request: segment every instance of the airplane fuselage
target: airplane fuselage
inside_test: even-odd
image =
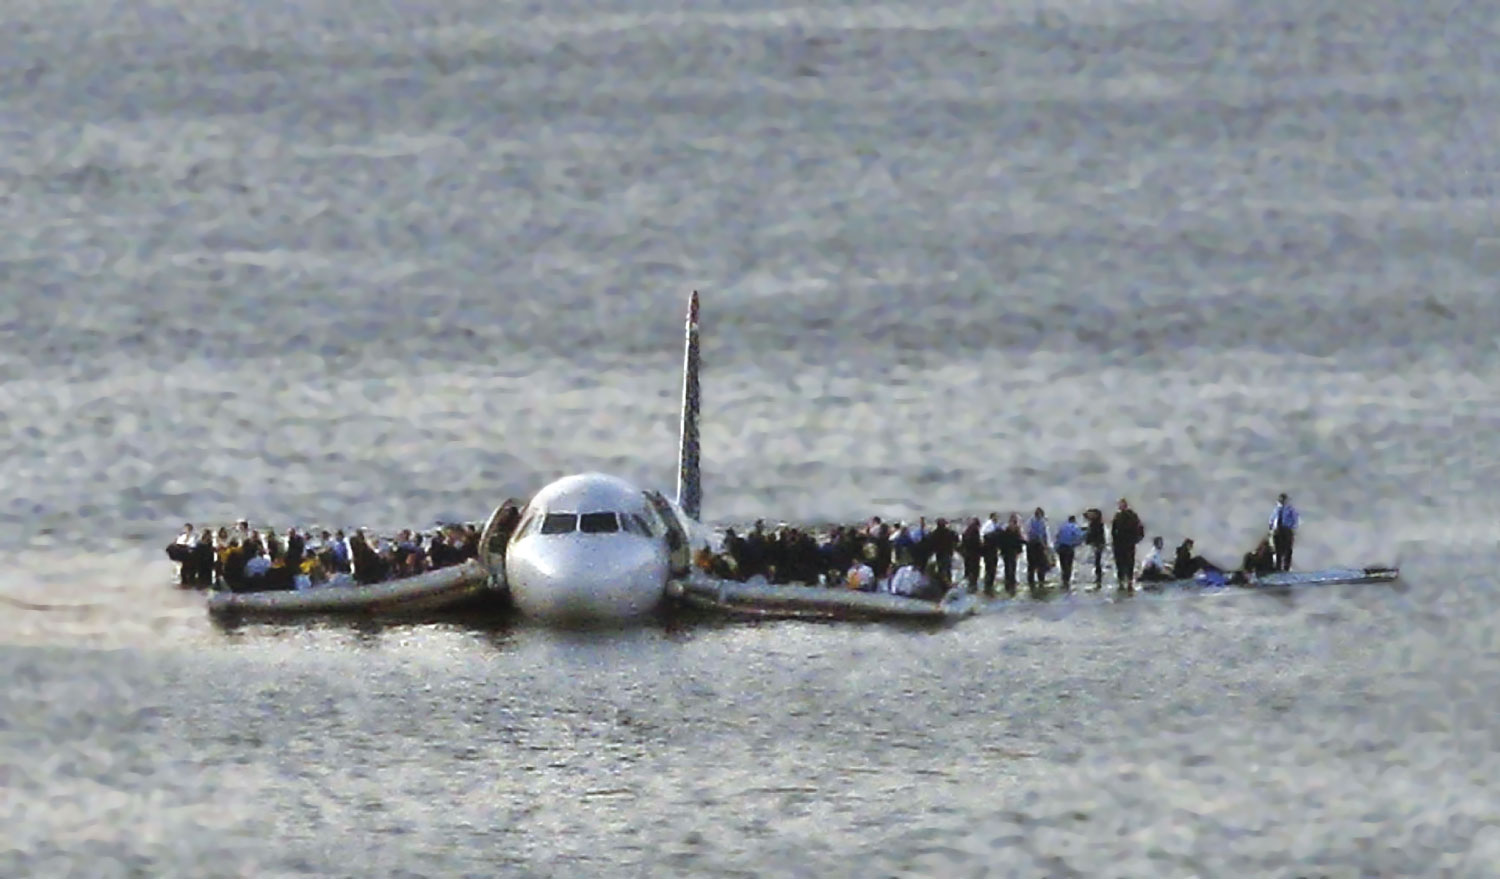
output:
[[[505,579],[514,605],[525,616],[550,620],[596,620],[637,618],[655,611],[665,597],[668,580],[687,571],[690,531],[698,531],[672,503],[617,477],[596,473],[567,476],[542,489],[524,508],[504,555]]]

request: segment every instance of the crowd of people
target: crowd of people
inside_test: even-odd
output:
[[[345,531],[287,529],[284,536],[269,528],[264,533],[250,527],[248,520],[241,520],[233,527],[195,529],[191,523],[185,525],[181,534],[167,548],[168,557],[179,564],[179,582],[185,586],[217,587],[242,592],[298,589],[341,583],[371,584],[458,564],[477,555],[480,534],[474,525],[450,525],[425,533],[403,529],[393,538],[368,536],[364,528],[346,536]]]
[[[1185,538],[1169,561],[1163,537],[1153,537],[1148,556],[1137,565],[1136,550],[1147,534],[1144,523],[1126,499],[1120,499],[1109,521],[1098,507],[1070,516],[1054,532],[1043,508],[1037,507],[1027,519],[1013,512],[1003,521],[994,511],[985,519],[969,518],[961,527],[937,517],[930,527],[925,516],[914,522],[887,522],[876,516],[863,525],[835,525],[819,535],[799,527],[767,529],[762,519],[743,535],[727,529],[722,553],[699,552],[696,566],[715,577],[741,581],[760,577],[771,583],[831,586],[937,600],[961,580],[969,591],[993,597],[1001,587],[1009,597],[1017,593],[1023,561],[1027,588],[1034,592],[1048,588],[1048,578],[1055,569],[1062,589],[1072,589],[1078,552],[1085,552],[1094,590],[1104,587],[1105,551],[1109,550],[1119,590],[1131,592],[1140,584],[1189,579],[1201,574],[1216,575],[1228,582],[1242,582],[1264,573],[1289,570],[1298,516],[1284,493],[1272,514],[1268,535],[1231,570],[1213,563],[1196,553],[1193,538]]]
[[[1054,531],[1040,506],[1027,519],[1013,512],[1002,522],[999,513],[970,518],[959,528],[944,518],[889,523],[876,516],[863,525],[837,525],[821,533],[789,526],[769,530],[760,519],[743,536],[731,528],[725,532],[722,552],[701,549],[695,560],[697,568],[722,579],[742,581],[760,577],[771,583],[833,586],[937,600],[962,579],[968,590],[993,597],[1001,587],[1009,597],[1017,594],[1023,560],[1027,587],[1034,592],[1048,588],[1048,578],[1055,569],[1062,590],[1072,589],[1079,551],[1096,590],[1104,587],[1105,553],[1110,552],[1118,588],[1129,593],[1138,585],[1212,575],[1234,583],[1275,571],[1289,571],[1300,516],[1283,493],[1271,515],[1267,535],[1231,570],[1197,555],[1193,538],[1185,538],[1168,561],[1163,537],[1153,537],[1147,557],[1138,565],[1135,552],[1148,533],[1140,517],[1123,497],[1109,521],[1098,507],[1070,516]],[[166,552],[179,566],[181,584],[244,591],[290,590],[342,583],[371,584],[458,564],[478,556],[480,533],[475,524],[449,525],[425,533],[403,529],[393,538],[368,536],[363,528],[352,533],[287,529],[284,538],[269,528],[263,534],[242,519],[232,528],[200,529],[188,523]],[[515,511],[508,509],[500,541],[514,525]]]

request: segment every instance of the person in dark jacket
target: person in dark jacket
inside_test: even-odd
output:
[[[1242,561],[1240,573],[1244,575],[1258,576],[1276,572],[1279,568],[1274,552],[1272,537],[1268,535],[1259,542],[1255,549],[1245,555]]]
[[[192,550],[191,559],[189,563],[193,572],[193,584],[207,586],[213,585],[216,556],[212,532],[206,528],[199,532],[197,541]]]
[[[1043,508],[1038,507],[1026,525],[1026,552],[1028,564],[1028,586],[1033,590],[1046,587],[1046,576],[1050,567],[1048,548],[1050,540],[1049,528]]]
[[[982,553],[982,543],[980,535],[980,522],[978,518],[970,518],[960,538],[960,551],[964,564],[964,575],[969,593],[977,593],[980,570],[980,561]]]
[[[306,544],[304,536],[295,528],[291,528],[288,532],[286,543],[285,556],[286,563],[295,572],[299,571],[304,558]]]
[[[1017,561],[1025,546],[1025,540],[1019,515],[1012,512],[1006,526],[999,531],[998,548],[1003,562],[1005,589],[1008,595],[1015,596],[1017,588]]]
[[[932,544],[931,535],[928,530],[925,516],[921,516],[915,529],[910,532],[913,539],[912,554],[913,565],[920,571],[926,572],[932,553]],[[946,587],[947,577],[942,584]]]
[[[1176,579],[1190,579],[1200,572],[1224,573],[1222,569],[1206,560],[1203,556],[1194,554],[1195,541],[1191,538],[1185,538],[1176,550],[1172,570],[1172,576]]]
[[[992,512],[980,530],[982,560],[984,564],[984,594],[988,597],[994,597],[999,551],[1000,531],[1004,528],[999,520],[998,513]]]
[[[871,565],[877,581],[886,578],[892,569],[892,557],[893,553],[890,526],[883,522],[878,522],[872,530],[870,540],[874,550]]]
[[[742,573],[746,579],[766,575],[767,542],[763,520],[758,519],[754,523],[750,533],[744,537]]]
[[[1085,511],[1086,531],[1085,543],[1092,551],[1093,564],[1095,577],[1095,590],[1101,589],[1103,577],[1102,559],[1107,540],[1102,511],[1097,508],[1091,508]]]
[[[367,585],[382,582],[388,578],[390,573],[390,563],[373,549],[361,529],[349,541],[355,579],[360,583]]]
[[[1126,591],[1133,591],[1135,583],[1135,552],[1137,544],[1145,537],[1145,529],[1142,521],[1125,499],[1121,498],[1118,503],[1118,511],[1111,521],[1111,537],[1118,584]]]
[[[958,536],[948,525],[946,519],[940,517],[928,538],[931,554],[931,563],[934,568],[934,579],[946,591],[951,585],[952,576],[953,556],[958,544]]]

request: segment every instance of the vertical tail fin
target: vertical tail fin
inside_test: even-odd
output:
[[[700,519],[701,495],[699,443],[700,388],[699,383],[699,329],[698,322],[699,302],[698,291],[693,291],[689,299],[685,333],[684,374],[679,453],[677,503],[686,515],[694,520]]]

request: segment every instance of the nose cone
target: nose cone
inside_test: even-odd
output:
[[[510,547],[506,556],[506,575],[512,599],[520,612],[528,617],[552,621],[603,621],[629,619],[651,613],[663,599],[669,568],[664,550],[646,538],[626,534],[592,535],[575,533],[566,535],[529,535]]]

